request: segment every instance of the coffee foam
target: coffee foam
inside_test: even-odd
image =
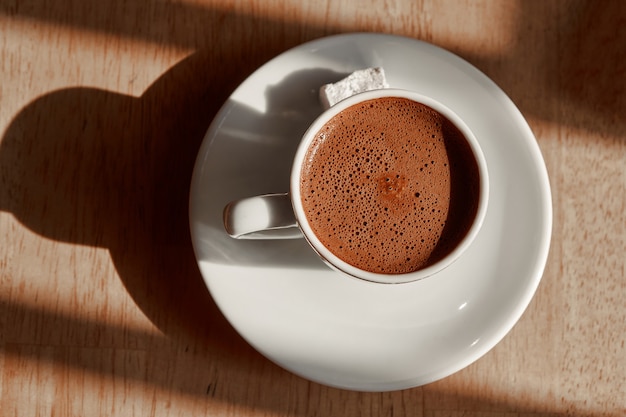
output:
[[[429,107],[407,99],[386,97],[358,104],[343,111],[328,122],[316,135],[306,155],[301,176],[301,195],[308,222],[324,246],[345,262],[368,271],[389,274],[405,273],[423,268],[444,256],[466,232],[471,222],[465,216],[451,215],[451,202],[459,199],[451,195],[456,186],[452,183],[455,166],[466,163],[469,147],[465,146],[466,155],[460,158],[449,158],[449,143],[465,144],[464,137],[446,118]],[[477,168],[474,164],[470,188],[477,194]],[[454,233],[446,233],[446,223],[454,222]],[[468,214],[473,217],[471,203]]]

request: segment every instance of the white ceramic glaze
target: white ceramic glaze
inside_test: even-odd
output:
[[[190,228],[199,267],[212,296],[230,323],[250,344],[275,363],[303,377],[331,386],[364,391],[387,391],[419,386],[447,376],[474,362],[497,344],[518,321],[537,289],[547,258],[551,233],[552,212],[549,182],[541,153],[527,122],[509,98],[487,77],[464,60],[440,48],[412,39],[382,34],[347,34],[316,40],[287,51],[265,64],[240,85],[215,117],[198,154],[190,194]],[[317,99],[317,87],[337,80],[357,69],[383,66],[390,86],[417,91],[444,103],[463,119],[479,140],[489,171],[490,200],[483,226],[471,246],[454,264],[430,278],[401,285],[382,285],[346,279],[326,266],[303,240],[251,241],[231,239],[223,229],[222,211],[227,202],[248,196],[288,190],[291,165],[301,135],[322,110]]]

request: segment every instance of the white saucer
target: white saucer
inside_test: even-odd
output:
[[[547,172],[537,142],[519,110],[493,82],[466,61],[438,47],[409,38],[376,34],[352,34],[329,37],[304,44],[276,57],[252,74],[231,96],[214,119],[199,152],[191,185],[190,224],[194,248],[202,275],[216,303],[236,330],[255,348],[275,363],[305,378],[336,387],[366,391],[398,390],[425,384],[447,376],[471,364],[497,344],[516,323],[534,295],[546,263],[551,233],[552,207]],[[437,275],[415,283],[394,285],[371,284],[348,279],[328,269],[303,240],[279,241],[241,241],[228,238],[222,224],[222,209],[230,200],[264,193],[288,191],[290,164],[301,134],[321,110],[316,96],[319,85],[338,80],[356,69],[383,66],[390,86],[410,89],[429,95],[447,105],[466,121],[480,142],[489,166],[491,195],[486,220],[476,240],[459,261]]]

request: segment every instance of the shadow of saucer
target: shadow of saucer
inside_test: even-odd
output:
[[[205,70],[213,60],[212,51],[199,51],[174,66],[160,78],[139,98],[91,88],[69,88],[50,92],[27,105],[11,122],[0,144],[0,210],[11,213],[24,225],[39,235],[57,241],[108,249],[118,274],[134,301],[154,324],[176,341],[190,337],[196,342],[207,343],[206,333],[218,332],[218,340],[239,338],[218,312],[201,278],[191,244],[188,223],[188,197],[191,174],[198,149],[208,125],[222,103],[249,69],[244,68],[230,74],[227,82],[214,80],[219,74],[207,75]]]

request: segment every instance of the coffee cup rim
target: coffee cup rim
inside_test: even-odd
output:
[[[355,94],[337,103],[318,116],[305,132],[295,154],[290,177],[290,189],[291,201],[297,222],[306,240],[324,262],[332,268],[354,278],[370,282],[393,284],[406,283],[420,280],[433,275],[449,266],[461,256],[472,243],[482,226],[487,210],[489,191],[489,185],[487,165],[485,158],[477,138],[467,124],[450,108],[432,97],[410,90],[394,88],[384,88]],[[405,98],[426,105],[443,115],[459,129],[469,145],[478,167],[479,175],[479,195],[476,215],[467,233],[452,251],[442,258],[429,266],[412,272],[397,274],[385,274],[363,270],[344,261],[334,254],[322,244],[313,231],[307,219],[301,202],[300,179],[304,158],[309,147],[317,132],[333,117],[348,108],[364,101],[386,97]]]

